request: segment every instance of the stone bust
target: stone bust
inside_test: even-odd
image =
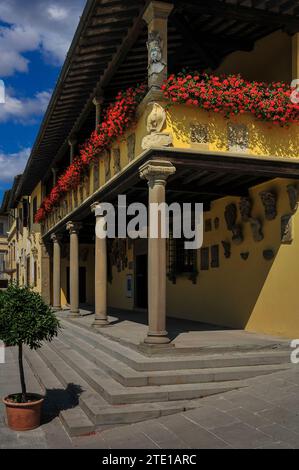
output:
[[[160,36],[157,32],[153,32],[149,34],[149,38],[147,46],[149,53],[149,65],[148,67],[149,71],[149,75],[157,74],[161,73],[164,69],[166,65],[162,60],[162,44]]]

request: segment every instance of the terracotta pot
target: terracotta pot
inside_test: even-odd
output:
[[[41,418],[41,411],[44,398],[38,395],[32,394],[27,394],[27,398],[32,401],[25,403],[16,403],[10,400],[11,395],[4,398],[3,401],[6,406],[7,418],[7,423],[10,428],[16,431],[25,431],[32,430],[40,426]]]

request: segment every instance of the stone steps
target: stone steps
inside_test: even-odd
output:
[[[196,355],[191,355],[159,357],[156,356],[152,357],[145,356],[139,352],[123,345],[116,341],[109,339],[101,334],[74,324],[68,321],[61,321],[66,331],[62,330],[62,334],[71,335],[83,341],[98,350],[103,352],[125,364],[135,371],[166,371],[175,370],[221,368],[231,367],[254,366],[289,364],[290,360],[290,350],[278,350],[251,352],[232,352],[219,354],[203,353]]]
[[[93,432],[97,429],[118,424],[128,424],[155,418],[162,416],[180,412],[197,407],[199,404],[191,401],[180,401],[133,404],[118,406],[111,405],[104,400],[102,396],[93,390],[82,377],[78,376],[76,372],[66,365],[62,365],[49,368],[40,352],[32,351],[25,349],[25,357],[28,364],[33,371],[35,376],[46,394],[50,392],[52,396],[57,395],[57,400],[55,401],[56,411],[70,436],[76,436],[85,435]],[[50,355],[49,360],[58,360]],[[80,396],[78,396],[78,389],[81,389]],[[45,346],[46,356],[49,352]]]
[[[157,371],[141,372],[131,368],[126,364],[89,344],[87,340],[83,340],[72,334],[68,331],[62,333],[59,341],[63,344],[80,353],[82,356],[101,368],[113,378],[126,387],[136,386],[165,385],[217,382],[239,380],[264,375],[278,371],[284,368],[283,364],[273,365],[238,366],[219,368],[206,368],[201,370],[193,369],[161,371]]]
[[[25,350],[25,357],[39,382],[57,404],[57,411],[68,433],[73,436],[91,433],[98,429],[103,429],[108,426],[133,423],[195,408],[200,406],[200,398],[243,387],[250,383],[249,378],[271,373],[289,367],[289,351],[264,351],[240,353],[210,354],[150,357],[110,339],[100,333],[84,328],[77,324],[62,320],[63,328],[58,337],[37,351]]]
[[[81,377],[110,404],[118,405],[135,403],[146,403],[161,402],[175,400],[189,400],[223,392],[245,385],[241,381],[235,382],[231,381],[212,383],[204,383],[184,384],[149,386],[125,387],[110,376],[92,362],[86,359],[79,353],[71,348],[60,343],[54,342],[50,348],[46,346],[41,349],[41,354],[47,364],[55,369],[62,360]],[[56,373],[60,374],[58,369]]]

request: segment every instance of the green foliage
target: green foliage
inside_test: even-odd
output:
[[[51,341],[58,333],[60,327],[59,322],[52,310],[44,301],[40,294],[35,292],[31,288],[11,283],[8,288],[0,297],[0,339],[8,346],[16,346],[22,344],[28,345],[30,349],[37,349],[41,347],[43,341]]]

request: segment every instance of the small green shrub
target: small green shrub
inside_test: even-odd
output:
[[[40,294],[35,292],[30,288],[26,286],[19,286],[15,283],[11,283],[5,292],[0,295],[0,339],[8,346],[17,346],[19,353],[19,368],[22,391],[22,402],[26,402],[26,387],[24,375],[23,360],[23,345],[27,345],[31,349],[37,349],[41,347],[43,341],[51,341],[58,333],[60,327],[59,322],[52,310],[44,301]]]

